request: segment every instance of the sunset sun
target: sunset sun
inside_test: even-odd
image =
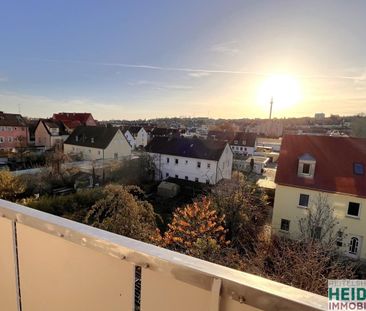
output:
[[[272,97],[274,102],[274,106],[276,110],[283,110],[298,103],[301,99],[302,95],[300,86],[298,81],[296,78],[289,75],[271,75],[265,79],[259,87],[257,95],[257,100],[259,105],[266,107],[268,106]]]

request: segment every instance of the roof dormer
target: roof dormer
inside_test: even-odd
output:
[[[307,153],[306,153],[299,157],[298,168],[298,176],[301,177],[308,178],[312,178],[314,177],[316,162],[315,158],[311,155]]]

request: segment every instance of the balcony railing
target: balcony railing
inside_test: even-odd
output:
[[[293,311],[312,310],[327,310],[327,301],[325,297],[320,296],[259,277],[207,262],[68,220],[19,205],[0,200],[0,311],[113,311],[129,310],[178,311],[183,310],[198,311],[276,310],[289,310]]]

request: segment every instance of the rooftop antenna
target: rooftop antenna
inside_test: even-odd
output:
[[[270,104],[270,111],[269,118],[271,121],[272,116],[272,112],[273,102],[273,97],[271,97]]]

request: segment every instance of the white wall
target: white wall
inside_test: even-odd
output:
[[[169,177],[175,177],[177,174],[179,179],[185,179],[185,176],[188,176],[188,180],[193,181],[197,178],[199,182],[204,183],[208,180],[210,184],[216,184],[216,177],[217,161],[205,160],[201,159],[181,157],[169,155],[161,154],[163,155],[151,153],[150,154],[157,168],[157,179],[165,179]],[[202,163],[200,168],[196,167],[198,162]],[[176,158],[178,160],[178,164],[175,163]],[[169,158],[169,164],[167,159]],[[158,175],[161,173],[161,176]]]
[[[231,179],[233,162],[233,154],[229,144],[227,144],[220,158],[218,165],[216,178],[216,182],[217,182],[222,179]]]
[[[162,154],[149,153],[153,160],[157,168],[157,179],[165,179],[169,177],[175,177],[177,174],[179,179],[184,179],[187,175],[189,180],[194,182],[197,177],[199,182],[204,183],[208,181],[211,184],[215,184],[220,180],[224,178],[227,179],[231,179],[232,166],[233,160],[233,155],[230,149],[229,145],[227,145],[219,161],[174,156]],[[174,163],[177,158],[178,164]],[[202,164],[198,167],[198,162]],[[167,160],[169,157],[169,163]]]
[[[133,150],[134,149],[136,148],[136,143],[135,139],[131,133],[127,130],[124,134],[124,135],[131,146]]]
[[[145,147],[147,145],[148,141],[148,135],[144,128],[141,128],[139,132],[137,134],[135,138],[136,144],[136,146],[141,146]]]
[[[249,147],[241,145],[230,145],[233,152],[238,154],[245,155],[253,155],[255,150],[255,147]]]

